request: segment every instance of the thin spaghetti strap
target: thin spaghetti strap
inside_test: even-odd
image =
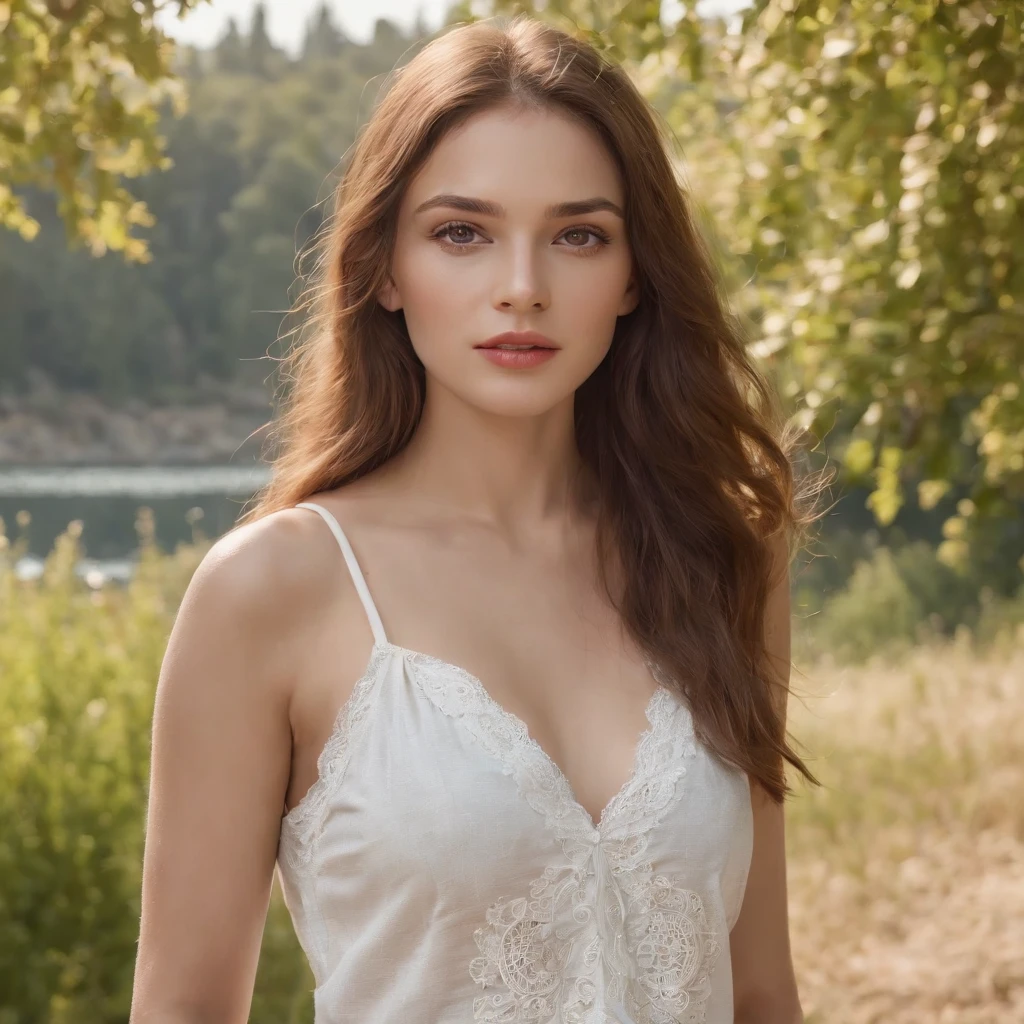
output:
[[[332,531],[341,549],[353,581],[371,626],[375,642],[379,644],[388,643],[382,622],[350,544],[335,516],[323,506],[310,502],[300,502],[295,507],[309,508],[318,512]]]

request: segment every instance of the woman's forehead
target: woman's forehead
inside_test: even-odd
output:
[[[518,210],[542,210],[554,203],[602,195],[621,207],[622,195],[616,164],[595,132],[564,114],[548,110],[509,111],[505,108],[480,112],[440,139],[409,187],[407,199],[410,212],[435,194],[452,193],[496,202],[512,216]]]

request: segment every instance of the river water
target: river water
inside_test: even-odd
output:
[[[138,540],[135,524],[140,508],[152,509],[157,545],[168,551],[193,538],[193,524],[211,539],[229,530],[256,492],[270,479],[269,467],[255,462],[248,465],[177,467],[0,467],[0,513],[8,539],[27,538],[27,550],[16,566],[21,577],[36,576],[56,537],[74,520],[81,520],[82,573],[122,579],[129,575]]]

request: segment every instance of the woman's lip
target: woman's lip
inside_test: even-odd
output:
[[[493,348],[503,344],[508,345],[531,346],[554,350],[559,347],[551,340],[536,332],[528,331],[526,332],[507,332],[493,337],[473,347],[480,348]]]
[[[505,368],[520,369],[531,368],[549,360],[557,353],[558,349],[545,347],[536,347],[517,349],[504,349],[491,346],[478,346],[485,358],[497,365]]]

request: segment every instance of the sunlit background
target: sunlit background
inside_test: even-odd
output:
[[[353,0],[330,0],[327,6],[339,28],[350,38],[364,44],[371,40],[377,19],[384,18],[408,33],[419,24],[435,32],[444,22],[448,4],[440,0],[377,0],[367,3],[358,3]],[[157,20],[167,33],[183,43],[200,46],[211,46],[218,40],[233,18],[241,27],[250,24],[257,0],[219,0],[214,5],[193,10],[182,19],[169,10]],[[322,0],[269,0],[265,4],[268,33],[273,42],[295,56],[300,50],[307,26],[318,14],[323,5]],[[729,15],[750,6],[750,0],[701,0],[696,6],[702,15]],[[672,25],[679,17],[683,8],[677,2],[661,3],[661,20]]]
[[[793,563],[794,665],[790,730],[824,787],[797,786],[786,817],[794,955],[808,1024],[1020,1024],[1024,1019],[1024,206],[1024,8],[1015,0],[766,0],[678,3],[553,0],[526,9],[595,41],[625,66],[670,130],[673,157],[755,355],[806,437],[806,470],[830,466],[836,478],[812,545]],[[177,604],[199,560],[267,478],[268,431],[275,400],[274,362],[296,324],[297,258],[317,230],[339,166],[387,75],[448,23],[515,9],[507,3],[189,0],[180,19],[176,4],[13,0],[0,4],[0,884],[0,1024],[126,1022],[135,950],[153,691]],[[312,1020],[311,977],[275,887],[250,1018],[258,1024]]]

